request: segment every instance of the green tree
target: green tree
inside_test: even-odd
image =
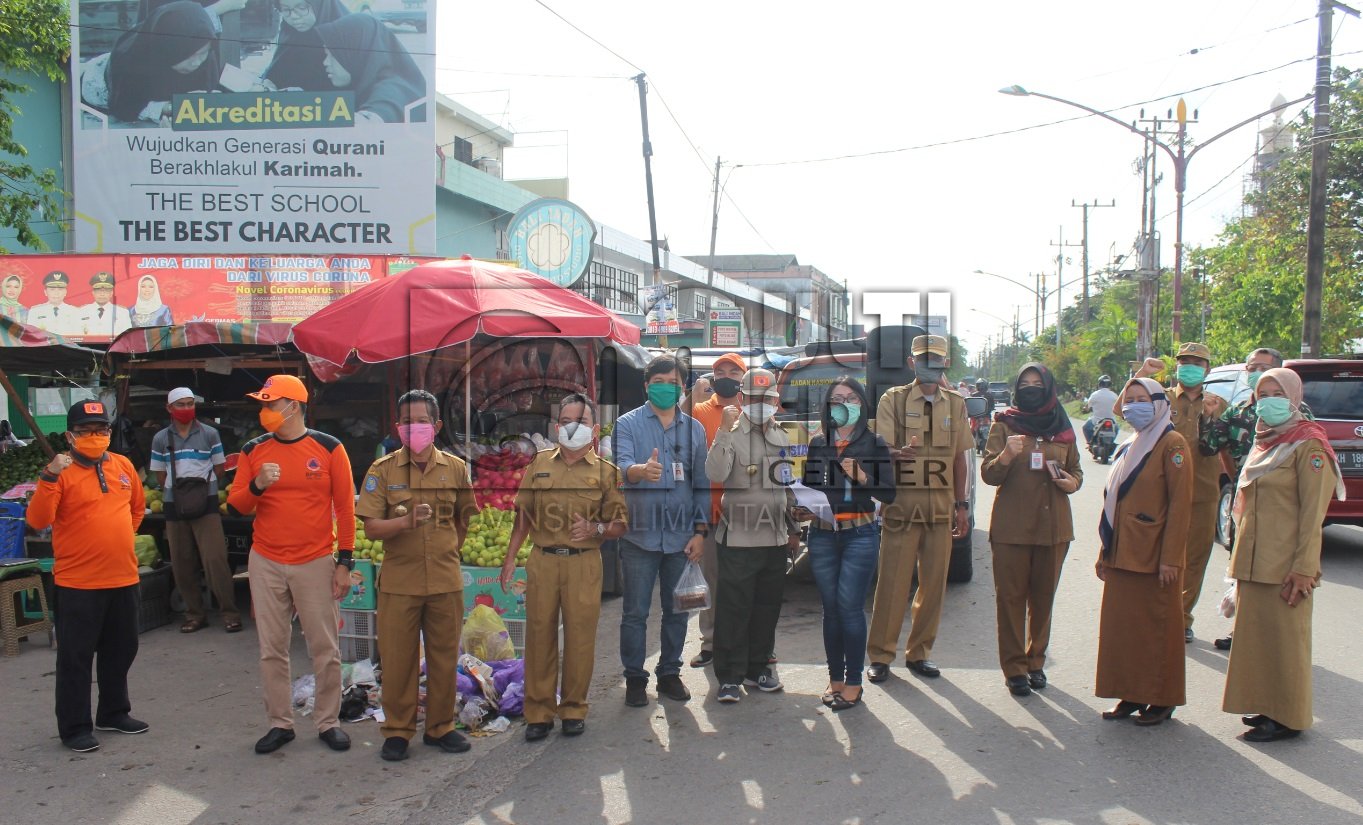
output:
[[[31,91],[25,80],[34,76],[45,77],[55,82],[65,81],[70,52],[69,11],[65,0],[0,0],[0,225],[14,230],[20,245],[46,250],[46,245],[31,224],[43,219],[59,220],[63,212],[63,193],[56,170],[35,168],[25,161],[28,150],[13,137],[14,121],[23,114],[15,99]]]

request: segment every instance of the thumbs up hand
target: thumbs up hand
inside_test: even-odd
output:
[[[663,467],[659,460],[659,450],[654,448],[648,460],[644,465],[644,476],[647,481],[652,482],[657,482],[662,478],[663,472]]]

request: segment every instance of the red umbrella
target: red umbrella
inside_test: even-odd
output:
[[[300,351],[335,364],[345,364],[352,356],[365,363],[380,363],[467,342],[480,334],[496,337],[560,337],[608,339],[621,344],[639,344],[640,328],[578,294],[524,270],[466,259],[423,264],[395,277],[380,280],[339,299],[293,327],[293,341]]]

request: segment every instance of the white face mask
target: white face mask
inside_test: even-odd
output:
[[[762,424],[774,416],[777,411],[777,405],[756,403],[758,404],[748,404],[744,406],[745,413],[751,421],[758,424]]]
[[[579,450],[592,442],[592,426],[584,423],[571,423],[566,425],[559,425],[557,435],[560,445],[570,450]]]

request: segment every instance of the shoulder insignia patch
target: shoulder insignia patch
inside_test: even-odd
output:
[[[1324,456],[1320,453],[1313,453],[1310,457],[1310,464],[1313,471],[1317,473],[1321,472],[1324,466]]]
[[[378,479],[375,475],[367,475],[364,484],[364,488],[366,492],[373,492],[377,489],[378,483]]]
[[[1181,467],[1185,460],[1182,448],[1177,448],[1172,451],[1170,458],[1171,462],[1177,467]]]

